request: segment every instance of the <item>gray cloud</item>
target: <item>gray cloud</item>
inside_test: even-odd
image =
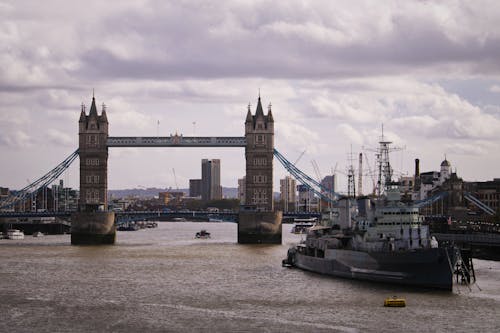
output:
[[[421,150],[422,159],[441,158],[444,149],[463,155],[471,151],[478,156],[493,156],[499,148],[500,118],[498,93],[500,65],[500,7],[493,1],[404,1],[365,2],[339,1],[232,1],[218,2],[194,1],[123,1],[118,4],[93,0],[84,2],[46,1],[11,1],[0,5],[0,154],[20,166],[19,175],[0,178],[0,184],[18,184],[25,181],[25,174],[35,175],[39,169],[21,160],[30,160],[29,149],[24,156],[19,147],[34,149],[32,144],[51,139],[57,143],[37,144],[39,151],[53,162],[67,155],[69,145],[76,144],[76,124],[82,100],[88,107],[93,87],[99,103],[107,103],[112,135],[148,135],[158,132],[193,132],[192,122],[196,121],[196,132],[201,135],[213,135],[218,132],[228,135],[240,135],[248,101],[254,109],[257,92],[260,87],[265,104],[272,102],[277,127],[276,142],[282,151],[299,152],[306,148],[321,166],[343,163],[349,144],[363,145],[376,140],[382,121],[395,138]],[[241,173],[241,156],[223,155],[232,175]],[[185,166],[185,175],[198,173],[200,156],[186,158],[191,166]],[[155,164],[171,168],[173,153],[155,155]],[[133,166],[137,164],[129,154],[122,154],[119,162]],[[146,185],[156,185],[154,172],[141,180]],[[125,187],[128,176],[110,180]],[[236,180],[225,177],[222,182],[232,186]],[[494,171],[487,169],[483,175],[492,176]],[[475,172],[472,164],[463,171]]]

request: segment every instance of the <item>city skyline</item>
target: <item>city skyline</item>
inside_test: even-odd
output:
[[[337,163],[339,171],[346,172],[349,151],[366,153],[374,169],[374,155],[362,147],[376,148],[383,123],[385,137],[406,149],[392,157],[394,169],[412,176],[414,159],[420,158],[422,172],[436,170],[445,156],[465,181],[488,180],[500,177],[496,167],[500,162],[500,33],[496,28],[500,11],[494,2],[482,1],[471,3],[457,1],[425,2],[419,1],[371,3],[365,2],[227,2],[204,5],[200,11],[198,2],[122,2],[119,6],[93,1],[83,3],[8,1],[0,4],[0,54],[4,69],[0,74],[0,147],[1,162],[0,186],[18,189],[49,171],[78,147],[78,118],[82,101],[89,109],[94,89],[97,105],[106,104],[111,136],[166,136],[177,133],[186,136],[243,136],[247,104],[254,112],[260,90],[264,108],[272,102],[275,122],[275,147],[292,162],[305,151],[297,166],[310,175],[315,175],[310,160],[317,160],[322,176],[329,175]],[[199,162],[208,152],[200,148],[110,148],[109,153],[109,189],[144,187],[176,187],[171,170],[175,168],[179,184],[186,184],[199,173]],[[225,161],[220,185],[234,187],[245,172],[244,150],[234,148],[212,149],[209,157]],[[273,181],[275,192],[287,173],[275,159]],[[78,187],[78,167],[76,162],[64,180],[71,187]],[[346,181],[339,176],[337,190],[345,191]],[[371,180],[365,176],[365,189]]]

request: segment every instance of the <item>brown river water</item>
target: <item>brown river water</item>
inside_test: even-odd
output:
[[[473,260],[479,282],[470,289],[459,285],[453,293],[394,286],[328,277],[295,269],[282,268],[281,262],[291,244],[299,241],[302,236],[289,233],[292,225],[283,225],[283,245],[237,245],[237,224],[231,223],[159,222],[159,228],[117,233],[117,244],[113,246],[70,246],[70,235],[57,235],[34,238],[28,235],[24,240],[0,240],[0,332],[364,332],[500,332],[500,261]],[[394,295],[406,297],[406,308],[383,308],[384,299]],[[194,239],[195,232],[205,229],[211,233],[212,239]]]

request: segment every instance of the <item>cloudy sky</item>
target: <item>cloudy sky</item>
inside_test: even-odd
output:
[[[414,158],[420,158],[422,171],[437,170],[445,155],[461,177],[467,180],[488,180],[500,176],[500,31],[500,7],[497,1],[208,1],[4,1],[0,1],[0,185],[16,189],[24,186],[54,167],[77,148],[77,125],[81,103],[90,104],[94,88],[97,104],[106,103],[111,136],[167,136],[175,132],[188,136],[243,136],[247,103],[255,110],[259,88],[264,106],[272,103],[276,132],[275,147],[293,162],[305,151],[297,166],[315,177],[311,161],[317,161],[322,177],[337,167],[340,191],[345,189],[342,173],[346,171],[350,151],[366,153],[372,170],[375,166],[374,153],[383,123],[385,135],[403,150],[392,155],[394,169],[403,174],[413,174]],[[109,188],[152,187],[187,187],[189,178],[201,178],[201,158],[222,158],[222,186],[237,187],[237,179],[245,174],[243,149],[111,148],[109,162]],[[63,178],[72,186],[78,185],[78,168],[75,164]],[[275,190],[279,187],[278,179],[287,173],[275,160]],[[371,187],[370,177],[366,176],[365,188]]]

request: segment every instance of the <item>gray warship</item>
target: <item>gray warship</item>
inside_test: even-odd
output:
[[[347,197],[339,201],[334,209],[334,218],[330,223],[315,226],[309,229],[306,239],[288,250],[287,258],[282,261],[284,266],[294,267],[323,274],[346,278],[384,282],[447,290],[451,291],[453,286],[453,276],[456,271],[455,267],[460,259],[460,252],[452,246],[440,246],[435,238],[430,235],[428,226],[423,224],[424,220],[416,206],[411,203],[402,202],[398,184],[391,181],[392,171],[388,160],[389,142],[382,140],[379,155],[387,157],[379,163],[379,170],[386,171],[378,178],[383,190],[372,198],[367,197],[355,199]]]

